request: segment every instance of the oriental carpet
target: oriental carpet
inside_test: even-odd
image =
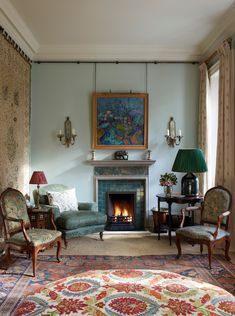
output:
[[[91,270],[126,269],[163,270],[180,274],[180,275],[197,279],[218,286],[235,295],[235,265],[225,260],[222,255],[217,255],[213,256],[212,269],[208,270],[208,260],[207,255],[184,255],[178,260],[175,259],[175,255],[157,255],[135,256],[115,256],[71,255],[61,256],[62,262],[58,264],[54,256],[50,255],[39,255],[37,262],[37,274],[35,278],[31,277],[32,273],[31,261],[24,256],[17,256],[13,257],[12,263],[7,271],[1,269],[0,282],[1,287],[0,292],[0,315],[14,315],[14,312],[25,296],[30,294],[49,283],[55,281],[84,272]]]
[[[227,316],[235,315],[235,297],[223,289],[205,282],[182,276],[178,274],[161,270],[125,269],[111,269],[109,270],[91,270],[53,282],[37,290],[33,294],[29,295],[20,303],[15,312],[16,315],[27,316],[52,315],[50,316],[66,315],[115,316],[134,316],[155,315],[170,316],[174,315]]]

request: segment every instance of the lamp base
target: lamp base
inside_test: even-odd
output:
[[[192,173],[188,173],[182,178],[181,183],[181,194],[187,196],[195,196],[199,195],[199,181],[197,176]]]

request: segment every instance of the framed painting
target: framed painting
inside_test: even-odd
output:
[[[93,93],[93,109],[92,113],[93,117],[93,130],[92,149],[146,149],[148,146],[148,93]]]

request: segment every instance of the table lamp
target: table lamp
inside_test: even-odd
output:
[[[34,171],[32,175],[29,183],[32,184],[37,184],[37,194],[35,204],[36,204],[36,208],[40,208],[39,201],[39,192],[40,184],[46,184],[48,183],[44,173],[43,171]]]
[[[171,171],[180,172],[186,172],[186,175],[182,178],[181,183],[181,194],[188,196],[194,196],[199,195],[199,182],[198,177],[193,173],[200,173],[208,171],[204,156],[204,155],[201,149],[180,149],[177,154]]]

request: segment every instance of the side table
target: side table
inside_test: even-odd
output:
[[[160,206],[161,202],[164,202],[168,204],[168,215],[169,213],[168,220],[168,230],[169,242],[171,246],[172,237],[171,239],[172,223],[172,218],[171,207],[173,203],[180,204],[188,204],[189,206],[193,206],[197,203],[202,203],[203,201],[203,196],[200,195],[196,196],[187,196],[176,194],[170,195],[172,196],[167,196],[163,194],[157,194],[158,202],[158,210],[162,209],[161,208]],[[160,239],[160,228],[158,231],[158,239]]]
[[[28,207],[27,209],[31,225],[32,228],[48,228],[49,224],[50,214],[51,208],[42,208],[38,209],[33,207]]]

